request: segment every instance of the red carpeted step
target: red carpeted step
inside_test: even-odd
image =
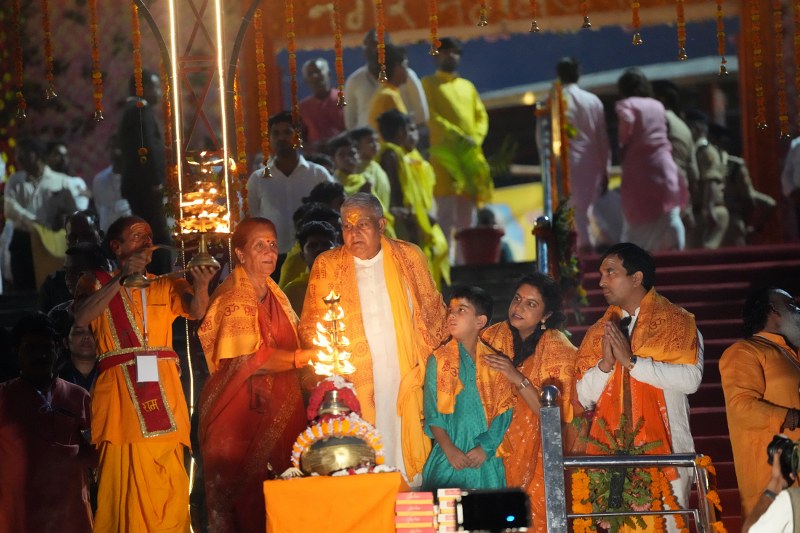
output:
[[[729,533],[736,533],[740,532],[742,528],[743,520],[740,516],[734,516],[724,515],[722,518],[723,525]]]
[[[674,303],[702,301],[715,301],[737,299],[744,300],[750,291],[752,285],[750,281],[739,281],[737,282],[715,283],[705,283],[698,285],[691,283],[656,285],[658,292]],[[583,285],[587,292],[587,298],[590,306],[605,306],[607,303],[598,284],[596,279],[588,283],[584,281]]]
[[[721,379],[718,365],[719,361],[718,359],[704,359],[704,364],[703,383],[706,384],[717,383],[721,383]]]
[[[657,266],[661,267],[678,266],[690,264],[699,265],[739,263],[757,261],[779,261],[800,259],[800,244],[778,244],[776,245],[759,245],[711,250],[690,250],[666,252],[658,252],[653,254]],[[593,254],[580,257],[582,267],[584,272],[595,271],[599,268],[599,255]]]
[[[738,490],[734,489],[723,488],[717,490],[720,498],[720,502],[722,509],[721,513],[717,508],[713,508],[717,520],[729,518],[739,517],[741,512],[741,507],[738,492]],[[689,507],[693,508],[697,507],[697,493],[694,489],[694,484],[693,489],[690,495],[689,503]],[[739,529],[733,531],[741,531]]]
[[[714,339],[704,338],[704,359],[707,360],[713,360],[711,359],[719,360],[726,349],[739,340],[741,340],[741,337],[731,337],[729,338],[720,338]]]
[[[689,403],[692,408],[717,407],[725,408],[723,391],[720,383],[702,383],[697,392],[689,396]]]
[[[697,453],[709,456],[715,464],[718,462],[729,462],[733,461],[732,449],[731,448],[729,438],[726,431],[725,434],[709,436],[693,435],[695,444],[695,449]]]
[[[728,429],[726,416],[724,407],[700,407],[691,409],[690,424],[691,432],[694,437],[728,435]],[[712,454],[705,451],[699,451],[710,456]]]

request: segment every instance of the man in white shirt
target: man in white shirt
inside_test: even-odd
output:
[[[92,181],[92,190],[95,204],[99,217],[100,227],[103,232],[107,230],[111,223],[123,216],[132,215],[129,203],[121,194],[121,176],[120,171],[122,154],[116,134],[112,136],[109,140],[109,147],[112,163],[97,174]]]
[[[259,169],[252,173],[247,184],[248,215],[268,218],[276,225],[279,253],[286,254],[292,247],[295,241],[294,228],[292,216],[295,210],[301,205],[303,197],[308,195],[317,184],[327,181],[334,181],[331,175],[321,166],[306,160],[294,146],[295,129],[293,125],[291,113],[285,111],[270,117],[268,122],[271,147],[275,155],[267,162],[266,170]]]
[[[377,41],[376,32],[373,28],[365,35],[363,43],[366,63],[351,74],[345,82],[345,99],[347,103],[345,110],[345,125],[348,130],[369,126],[369,114],[372,97],[381,84],[378,80],[379,68],[377,57]],[[428,120],[428,108],[423,88],[418,76],[411,68],[407,68],[408,76],[407,83],[401,86],[400,92],[409,113],[418,126],[425,128]],[[385,43],[390,43],[388,32],[385,36]]]
[[[71,193],[75,200],[79,210],[84,210],[88,209],[90,202],[91,194],[85,180],[79,176],[73,176],[70,170],[70,159],[67,144],[62,140],[48,142],[47,148],[46,165],[55,171],[70,176],[69,187]]]
[[[609,431],[616,431],[623,415],[628,420],[628,431],[641,419],[643,426],[634,441],[634,445],[659,442],[648,454],[694,453],[694,445],[689,424],[689,405],[687,396],[697,390],[702,379],[703,365],[703,344],[692,314],[663,298],[654,290],[655,267],[652,257],[640,247],[630,243],[621,243],[611,247],[602,258],[600,269],[600,286],[610,306],[602,318],[589,329],[579,349],[577,367],[579,379],[576,386],[579,400],[586,410],[595,410],[594,421],[605,419]],[[677,478],[671,482],[673,492],[680,507],[687,507],[693,469],[679,469]],[[608,441],[599,424],[593,423],[589,435],[603,442]],[[678,531],[672,518],[666,520],[670,531]],[[599,448],[588,445],[587,453],[603,453]]]
[[[14,173],[6,183],[4,202],[4,213],[7,223],[13,224],[14,232],[9,248],[12,259],[11,264],[15,290],[35,290],[36,286],[31,239],[31,232],[36,231],[35,224],[56,232],[62,228],[66,216],[77,210],[76,200],[71,191],[70,176],[54,171],[45,164],[45,145],[36,139],[20,139],[17,144],[16,153],[16,160],[21,170]]]
[[[386,464],[399,468],[413,485],[421,482],[421,471],[431,447],[430,439],[424,435],[422,425],[424,366],[428,356],[447,335],[445,325],[446,312],[441,295],[436,289],[423,252],[412,243],[383,237],[386,221],[380,201],[371,194],[357,193],[344,202],[341,210],[344,246],[325,252],[316,258],[311,271],[298,332],[303,346],[312,348],[317,326],[329,308],[322,300],[331,290],[340,295],[346,336],[350,341],[351,362],[357,370],[346,378],[354,384],[362,410],[362,417],[374,425],[382,433]]]
[[[574,133],[569,143],[570,187],[571,195],[570,202],[574,209],[574,220],[578,248],[582,250],[590,249],[588,209],[596,197],[602,183],[607,180],[610,163],[610,149],[603,104],[596,95],[580,88],[577,83],[580,75],[580,65],[576,59],[569,57],[560,60],[556,67],[557,75],[562,84],[563,93],[567,103],[567,120]]]
[[[780,466],[782,453],[787,453],[787,451],[780,451],[772,454],[772,466],[770,478],[754,509],[747,517],[742,527],[742,533],[792,533],[798,529],[794,526],[800,519],[800,512],[795,512],[796,509],[800,510],[800,487],[796,487],[797,475],[797,467],[796,462],[788,480],[784,477]],[[796,442],[792,451],[796,451],[798,445]]]

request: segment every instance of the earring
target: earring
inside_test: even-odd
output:
[[[546,325],[545,320],[542,320],[541,323],[540,329],[543,331],[547,329]]]

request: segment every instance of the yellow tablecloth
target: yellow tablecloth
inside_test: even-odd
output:
[[[306,533],[314,531],[328,533],[394,533],[395,503],[397,492],[409,490],[400,473],[367,474],[337,477],[322,476],[285,480],[265,481],[264,488],[268,533]]]

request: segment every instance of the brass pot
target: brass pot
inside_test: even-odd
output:
[[[320,475],[329,475],[342,469],[353,468],[363,465],[376,463],[375,451],[362,438],[349,437],[331,437],[327,439],[314,442],[305,453],[301,456],[300,461],[301,470],[306,474],[316,473]]]

